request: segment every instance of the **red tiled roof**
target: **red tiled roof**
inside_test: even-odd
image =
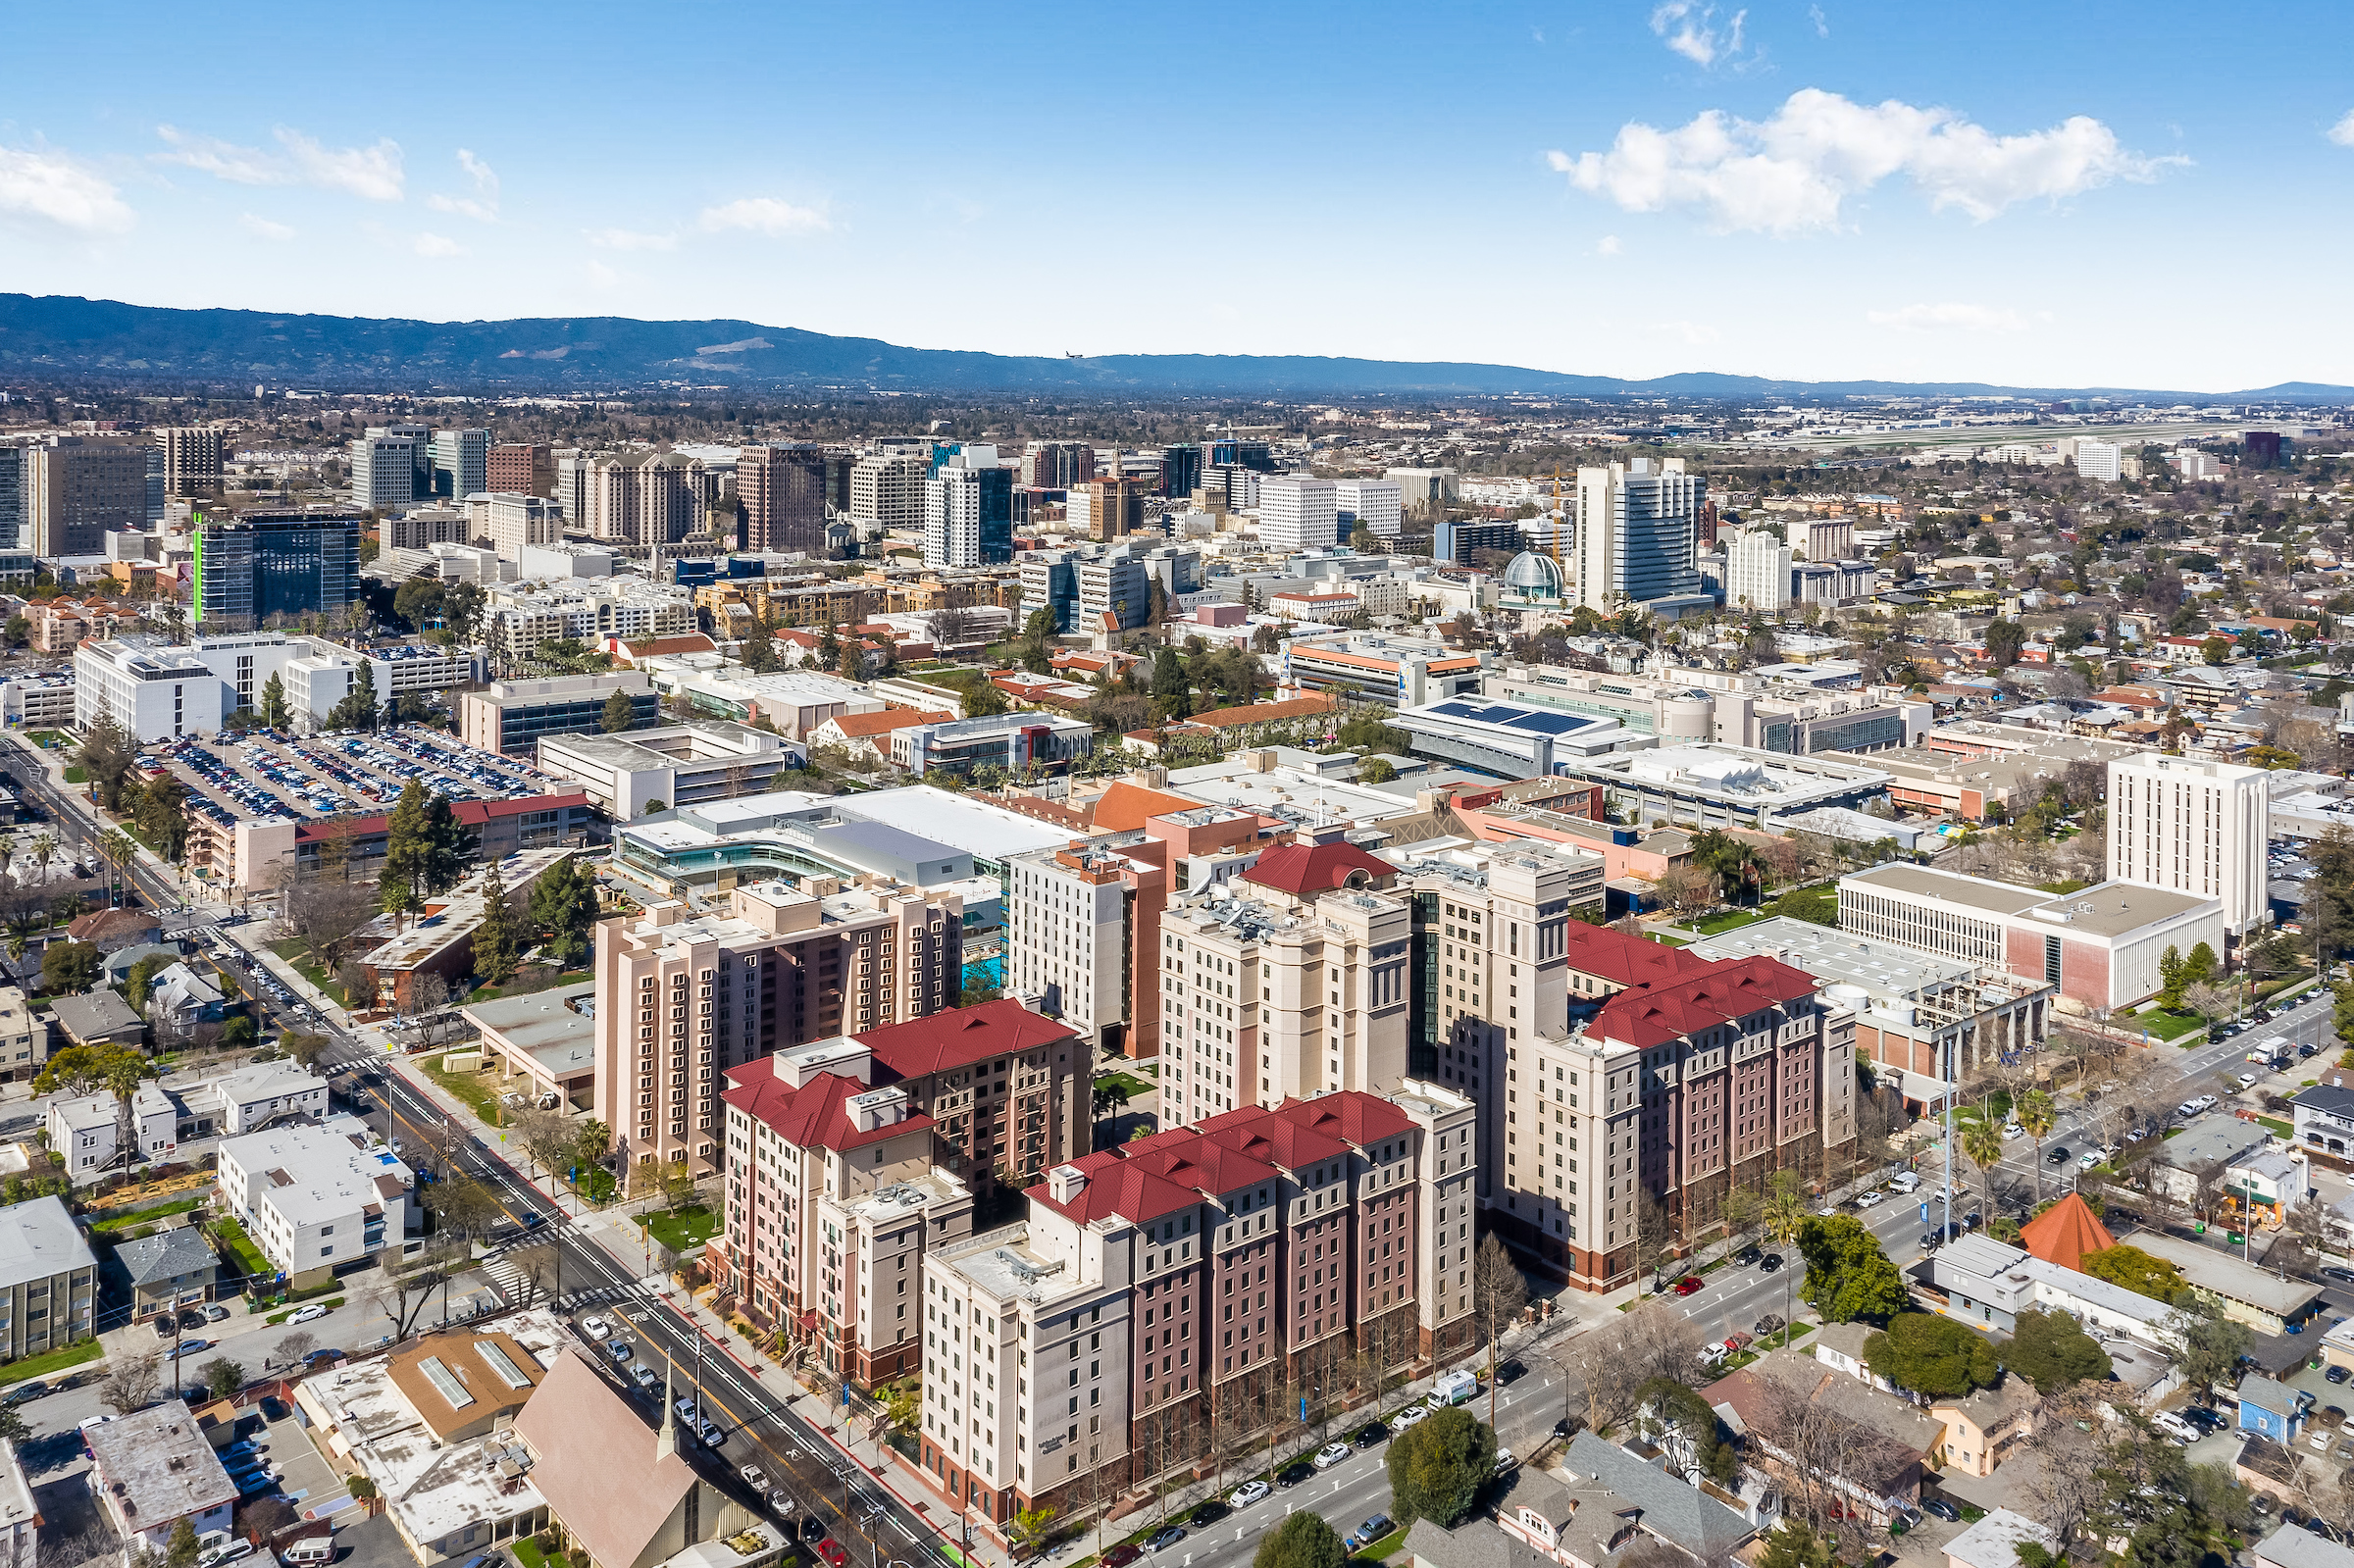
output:
[[[1194,715],[1189,722],[1214,729],[1240,727],[1304,718],[1331,711],[1338,705],[1331,696],[1320,692],[1301,697],[1214,709]]]
[[[1068,1162],[1088,1177],[1083,1189],[1068,1203],[1053,1200],[1050,1187],[1043,1184],[1026,1190],[1028,1199],[1083,1224],[1099,1219],[1118,1218],[1139,1224],[1173,1213],[1203,1201],[1198,1191],[1122,1156],[1119,1151],[1104,1151]]]
[[[1245,1107],[1194,1124],[1196,1130],[1269,1165],[1294,1170],[1347,1154],[1349,1145],[1326,1130],[1307,1127],[1260,1107]]]
[[[837,715],[826,721],[847,737],[866,737],[923,724],[950,722],[954,716],[947,711],[926,712],[903,708],[888,707],[875,713]]]
[[[720,1098],[745,1112],[799,1148],[821,1147],[841,1153],[933,1126],[933,1117],[915,1112],[898,1122],[869,1130],[857,1129],[843,1105],[849,1097],[868,1091],[870,1086],[838,1074],[821,1074],[795,1089],[783,1085],[775,1076],[773,1059],[764,1058],[728,1072],[731,1087]]]
[[[2083,1255],[2108,1249],[2119,1244],[2079,1194],[2072,1192],[2021,1229],[2020,1245],[2038,1258],[2081,1273]]]
[[[1760,956],[1708,963],[1702,972],[1663,982],[1647,982],[1615,993],[1604,1005],[1591,1028],[1608,1037],[1643,1047],[1663,1043],[1749,1015],[1775,1004],[1812,996],[1817,987],[1814,978],[1774,959]]]
[[[1670,979],[1704,969],[1710,961],[1675,946],[1646,940],[1608,927],[1596,927],[1573,921],[1567,924],[1564,944],[1564,966],[1572,971],[1595,976],[1615,985],[1628,986]]]
[[[1273,1113],[1314,1132],[1334,1137],[1360,1147],[1410,1132],[1416,1124],[1391,1100],[1361,1091],[1344,1091],[1307,1100],[1289,1098]]]
[[[1198,808],[1201,802],[1115,780],[1099,797],[1092,812],[1091,825],[1098,832],[1126,832],[1142,829],[1150,818]]]
[[[1361,872],[1371,884],[1381,885],[1396,875],[1396,869],[1344,839],[1317,845],[1284,844],[1265,849],[1252,868],[1240,874],[1245,880],[1299,896],[1331,890],[1347,885],[1351,877]]]
[[[864,1032],[851,1037],[871,1051],[877,1064],[903,1080],[1074,1038],[1076,1033],[1066,1025],[1031,1012],[1010,998],[973,1006],[947,1010],[914,1021]]]
[[[559,810],[588,804],[588,795],[578,790],[555,794],[531,795],[485,801],[451,801],[452,817],[463,826],[479,828],[493,820],[540,810]],[[346,829],[354,837],[386,832],[389,815],[381,813],[364,816],[300,823],[296,828],[297,842],[312,842],[331,836],[330,827]]]
[[[633,658],[667,655],[688,652],[716,652],[716,644],[709,635],[701,633],[691,633],[623,643]]]

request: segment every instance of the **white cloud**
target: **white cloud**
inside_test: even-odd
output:
[[[618,228],[604,228],[583,231],[589,244],[602,248],[626,251],[653,250],[666,251],[676,249],[678,240],[676,235],[635,231]]]
[[[314,138],[282,126],[273,131],[281,151],[272,152],[187,132],[164,124],[156,131],[172,150],[156,155],[160,161],[196,169],[231,182],[253,185],[304,184],[344,192],[374,201],[398,201],[403,198],[405,177],[401,148],[389,139],[381,139],[372,147],[329,148]]]
[[[48,150],[0,147],[0,216],[37,219],[78,234],[93,236],[127,232],[135,225],[135,214],[120,197],[112,183],[68,155]]]
[[[590,258],[586,265],[586,275],[590,284],[600,289],[612,287],[620,281],[621,275],[614,269],[599,261]]]
[[[1651,331],[1675,338],[1687,346],[1704,346],[1717,342],[1721,336],[1719,329],[1712,325],[1683,320],[1653,324]]]
[[[248,232],[262,239],[281,242],[294,237],[296,230],[288,226],[265,219],[249,212],[240,215],[239,225]]]
[[[1933,211],[1955,206],[1981,222],[2019,201],[2039,197],[2056,201],[2121,179],[2147,181],[2181,158],[2147,158],[2123,148],[2111,128],[2090,117],[2074,116],[2048,129],[1999,137],[1948,109],[1916,107],[1892,99],[1871,107],[1820,89],[1796,91],[1767,121],[1747,122],[1711,109],[1680,127],[1664,130],[1637,122],[1622,126],[1609,152],[1548,153],[1548,162],[1576,187],[1635,212],[1697,208],[1717,231],[1758,230],[1782,233],[1839,226],[1845,201],[1901,173],[1927,194]]]
[[[421,257],[441,258],[460,256],[466,254],[465,248],[450,238],[427,231],[419,233],[412,242],[413,251]]]
[[[1596,255],[1607,256],[1614,256],[1620,253],[1621,243],[1617,235],[1604,235],[1598,241],[1595,248]]]
[[[2327,133],[2328,140],[2340,146],[2354,147],[2354,111],[2350,111],[2333,125]]]
[[[474,197],[454,197],[438,193],[429,196],[428,205],[435,210],[467,217],[485,223],[496,223],[499,211],[500,184],[495,173],[467,149],[459,148],[456,155],[457,162],[474,182],[476,193]]]
[[[1650,26],[1668,48],[1706,70],[1721,57],[1729,60],[1742,54],[1746,10],[1735,12],[1723,32],[1716,29],[1714,8],[1695,0],[1663,0],[1651,15]]]
[[[1897,309],[1867,311],[1867,320],[1874,326],[1912,331],[1949,330],[1974,332],[2016,332],[2025,329],[2026,321],[2015,310],[1959,302],[1915,303]]]
[[[773,235],[829,231],[834,226],[823,212],[766,196],[741,199],[703,210],[698,222],[708,231],[742,229]]]
[[[1826,15],[1818,4],[1811,4],[1808,11],[1809,18],[1817,32],[1818,37],[1828,37],[1830,32]]]

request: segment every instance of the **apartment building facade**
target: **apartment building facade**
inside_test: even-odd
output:
[[[1023,1509],[1082,1504],[1100,1473],[1121,1491],[1286,1419],[1288,1393],[1365,1354],[1389,1372],[1409,1370],[1473,1339],[1470,1290],[1472,1102],[1439,1087],[1410,1083],[1389,1097],[1355,1090],[1243,1110],[1055,1166],[1032,1191],[1027,1222],[930,1252],[924,1262],[924,1403],[918,1465],[926,1485],[1000,1536]]]
[[[43,557],[102,556],[106,553],[105,536],[110,530],[146,528],[148,446],[61,436],[26,448],[24,514],[19,540]]]
[[[2267,853],[2269,845],[2270,796],[2266,770],[2212,761],[2151,754],[2115,758],[2108,763],[2108,871],[2119,882],[2222,901],[2226,931],[2236,938],[2265,922],[2269,914]]]
[[[757,552],[801,552],[821,559],[826,549],[827,455],[823,447],[810,443],[755,443],[740,449],[736,470],[737,495],[742,514],[742,548]]]
[[[1006,862],[1006,987],[1010,993],[1041,996],[1043,1010],[1071,1024],[1104,1057],[1153,1058],[1160,1050],[1160,990],[1149,982],[1158,950],[1169,878],[1162,864],[1109,845],[1076,841],[1064,848],[1016,856]]]
[[[1262,545],[1269,550],[1296,550],[1332,546],[1337,540],[1337,505],[1335,481],[1302,475],[1266,476],[1257,484],[1258,533]]]
[[[551,443],[502,443],[491,445],[486,453],[486,473],[484,488],[494,493],[517,493],[548,498],[554,495],[555,466]]]
[[[163,460],[165,490],[170,497],[198,500],[219,495],[223,485],[226,433],[220,427],[160,428],[154,432]]]
[[[723,912],[693,913],[675,901],[650,904],[639,916],[608,919],[596,928],[596,1116],[614,1130],[617,1146],[632,1169],[664,1162],[714,1171],[723,1163],[719,1095],[726,1072],[780,1048],[919,1018],[951,1004],[961,985],[961,900],[952,894],[935,900],[895,884],[848,887],[832,879],[812,878],[798,889],[778,882],[737,886]]]
[[[926,457],[883,452],[860,459],[849,470],[849,513],[852,518],[877,522],[889,529],[912,529],[923,524],[925,485],[932,465]]]

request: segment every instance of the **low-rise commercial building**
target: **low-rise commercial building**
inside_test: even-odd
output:
[[[1059,772],[1091,754],[1095,728],[1084,721],[1045,713],[1023,712],[921,725],[892,732],[892,761],[919,777],[938,771],[967,776],[980,767],[996,767],[1012,776],[1031,768]]]
[[[1572,780],[1606,785],[1636,818],[1706,828],[1766,828],[1773,819],[1825,806],[1860,807],[1886,791],[1890,776],[1874,768],[1766,750],[1696,742],[1596,757],[1555,757],[1555,772]]]
[[[388,1245],[397,1246],[410,1228],[413,1172],[357,1118],[340,1114],[318,1124],[291,1124],[225,1140],[219,1148],[217,1187],[256,1245],[288,1280],[298,1285],[373,1256]]]
[[[329,870],[360,880],[373,876],[384,853],[388,836],[388,814],[382,813],[328,821],[237,820],[223,832],[204,814],[192,819],[190,863],[210,868],[218,885],[239,892],[260,892],[276,887],[287,874],[306,881]],[[452,801],[452,817],[469,832],[478,854],[486,864],[529,851],[559,847],[581,848],[603,836],[602,820],[585,793],[576,789],[488,800]]]
[[[190,1407],[175,1399],[82,1429],[82,1440],[92,1459],[90,1490],[108,1523],[127,1545],[162,1559],[178,1525],[184,1519],[198,1538],[227,1539],[238,1492]]]
[[[593,1008],[594,983],[474,1003],[459,1010],[480,1032],[483,1054],[497,1061],[502,1071],[502,1089],[519,1077],[527,1081],[521,1091],[537,1102],[555,1095],[555,1103],[587,1110],[593,1100],[595,1062]]]
[[[462,692],[458,700],[459,736],[467,745],[529,759],[541,736],[600,733],[609,697],[616,691],[625,692],[632,704],[633,726],[650,726],[659,719],[659,697],[649,677],[640,671],[492,683],[486,690]]]
[[[623,733],[545,735],[538,744],[537,764],[544,772],[578,784],[593,803],[617,822],[684,805],[764,792],[777,773],[801,755],[775,734],[738,723],[693,721]]]
[[[495,892],[514,913],[521,914],[539,879],[575,856],[569,847],[524,850],[472,872],[447,892],[427,898],[413,923],[400,915],[380,915],[357,934],[364,946],[357,962],[373,985],[376,1005],[398,1011],[407,1011],[416,1002],[415,984],[420,976],[436,975],[455,987],[474,972],[473,944]]]

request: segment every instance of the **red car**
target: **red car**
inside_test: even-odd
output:
[[[1728,1351],[1737,1352],[1747,1349],[1754,1340],[1754,1337],[1748,1333],[1736,1331],[1723,1341],[1725,1347]]]
[[[1687,1296],[1703,1289],[1705,1283],[1699,1275],[1687,1275],[1677,1280],[1672,1287],[1674,1293],[1679,1296]]]
[[[819,1555],[833,1568],[843,1568],[846,1558],[846,1550],[834,1539],[829,1537],[819,1543],[817,1549]]]
[[[1140,1559],[1143,1554],[1141,1547],[1131,1542],[1114,1546],[1106,1551],[1101,1558],[1102,1568],[1126,1568]]]

